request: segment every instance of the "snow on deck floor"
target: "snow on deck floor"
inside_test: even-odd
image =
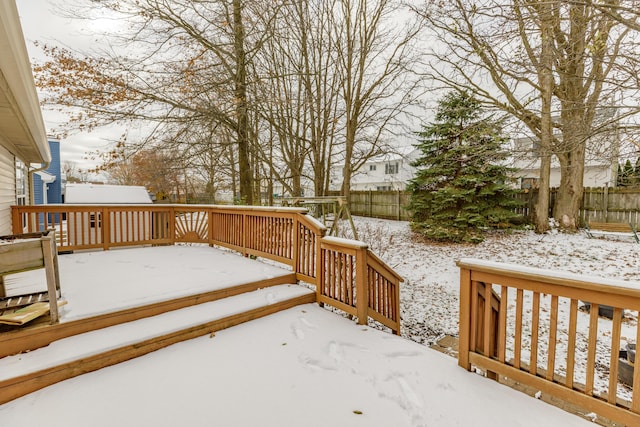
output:
[[[83,426],[166,426],[170,425],[207,426],[413,426],[491,426],[526,427],[554,425],[585,426],[593,424],[540,401],[459,368],[456,360],[411,341],[357,324],[312,304],[297,307],[207,336],[180,343],[133,360],[62,382],[0,406],[1,425],[78,427]]]
[[[58,256],[62,296],[69,303],[60,309],[62,322],[129,308],[271,278],[288,274],[289,270],[246,258],[234,252],[221,250],[203,245],[181,246],[177,245],[152,247],[114,249],[107,251],[83,252]],[[43,275],[45,270],[37,270],[24,274]],[[46,282],[41,278],[41,285]]]

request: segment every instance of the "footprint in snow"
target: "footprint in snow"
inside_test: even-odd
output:
[[[399,352],[394,352],[386,353],[385,356],[388,357],[392,358],[409,357],[415,357],[420,356],[423,354],[422,353],[415,351],[397,351]]]
[[[332,340],[329,344],[328,350],[328,354],[330,358],[334,360],[335,362],[340,363],[343,359],[343,351],[342,346],[338,343]]]
[[[316,327],[316,325],[306,319],[305,317],[301,316],[297,318],[303,325],[311,329],[315,329]]]
[[[296,337],[296,338],[300,339],[304,339],[305,337],[304,331],[298,327],[294,324],[292,324],[291,327],[292,331]]]
[[[419,409],[423,407],[423,404],[421,400],[414,390],[404,377],[400,375],[395,378],[398,384],[405,399],[405,401],[408,405],[408,409]]]
[[[336,371],[336,366],[331,366],[319,360],[308,357],[300,356],[299,359],[300,363],[313,371]]]

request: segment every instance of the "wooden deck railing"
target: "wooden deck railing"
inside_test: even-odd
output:
[[[637,321],[640,308],[640,283],[599,279],[563,273],[553,274],[547,270],[520,267],[477,260],[465,259],[457,262],[460,269],[460,308],[459,365],[470,371],[473,365],[485,371],[490,378],[506,377],[546,394],[557,397],[616,422],[626,425],[640,425],[640,369],[634,370],[631,389],[618,382],[619,371],[628,364],[620,359],[621,339],[640,342]],[[613,307],[613,319],[600,318],[598,314],[601,304]],[[591,302],[590,314],[579,310],[579,300]]]
[[[403,279],[370,251],[363,242],[331,237],[324,237],[321,241],[320,249],[321,253],[320,262],[323,267],[320,271],[317,300],[321,303],[328,303],[358,318],[361,323],[366,323],[367,316],[383,324],[399,335],[400,327],[399,298],[399,284]]]
[[[316,285],[318,301],[337,307],[358,317],[360,323],[366,323],[369,317],[389,327],[397,334],[400,330],[399,303],[399,284],[403,279],[366,248],[365,244],[349,240],[324,238],[326,230],[323,224],[311,217],[304,208],[284,208],[202,205],[37,205],[35,206],[12,206],[12,225],[14,234],[54,229],[60,252],[90,249],[108,249],[113,247],[186,243],[199,243],[223,246],[250,255],[271,259],[292,266],[298,279]]]

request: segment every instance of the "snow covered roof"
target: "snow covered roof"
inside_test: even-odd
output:
[[[67,184],[65,192],[65,203],[72,204],[143,204],[152,203],[151,199],[145,187],[140,186],[107,185],[95,184]]]

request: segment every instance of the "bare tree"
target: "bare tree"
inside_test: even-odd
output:
[[[639,110],[635,106],[603,123],[595,119],[616,91],[637,91],[636,79],[637,59],[637,37],[632,37],[630,27],[622,25],[608,13],[588,2],[566,2],[560,1],[538,2],[526,0],[495,0],[477,4],[457,0],[452,2],[433,4],[420,12],[444,48],[432,50],[429,75],[444,87],[470,91],[487,106],[503,112],[525,125],[541,143],[542,165],[541,183],[545,186],[538,204],[536,225],[539,231],[545,231],[546,202],[542,198],[548,187],[545,183],[551,153],[558,161],[561,169],[561,182],[553,214],[566,229],[576,229],[578,220],[578,211],[582,197],[586,145],[590,138],[614,126],[615,122]],[[615,2],[637,10],[637,1]]]
[[[419,97],[418,82],[412,79],[411,70],[416,61],[414,46],[419,28],[408,21],[398,25],[402,18],[401,3],[391,0],[364,1],[354,0],[337,0],[333,12],[332,26],[334,47],[337,57],[337,68],[344,112],[345,131],[343,149],[342,193],[349,198],[352,175],[370,158],[387,150],[384,146],[389,127],[412,105],[412,101]]]
[[[112,45],[98,52],[84,54],[54,47],[44,47],[51,60],[36,70],[39,84],[51,95],[47,101],[67,108],[74,107],[71,125],[77,129],[90,129],[113,122],[128,123],[139,121],[150,123],[148,139],[141,142],[157,141],[169,125],[173,128],[180,125],[185,129],[213,121],[234,131],[238,163],[240,197],[247,203],[253,203],[252,167],[250,157],[252,132],[249,117],[248,86],[254,83],[247,80],[247,66],[270,33],[263,26],[278,9],[262,2],[247,3],[241,0],[198,1],[176,0],[107,1],[102,2],[84,2],[85,8],[71,7],[75,16],[90,16],[98,6],[128,23],[129,31],[117,38],[111,34]],[[245,28],[246,19],[253,25]]]

